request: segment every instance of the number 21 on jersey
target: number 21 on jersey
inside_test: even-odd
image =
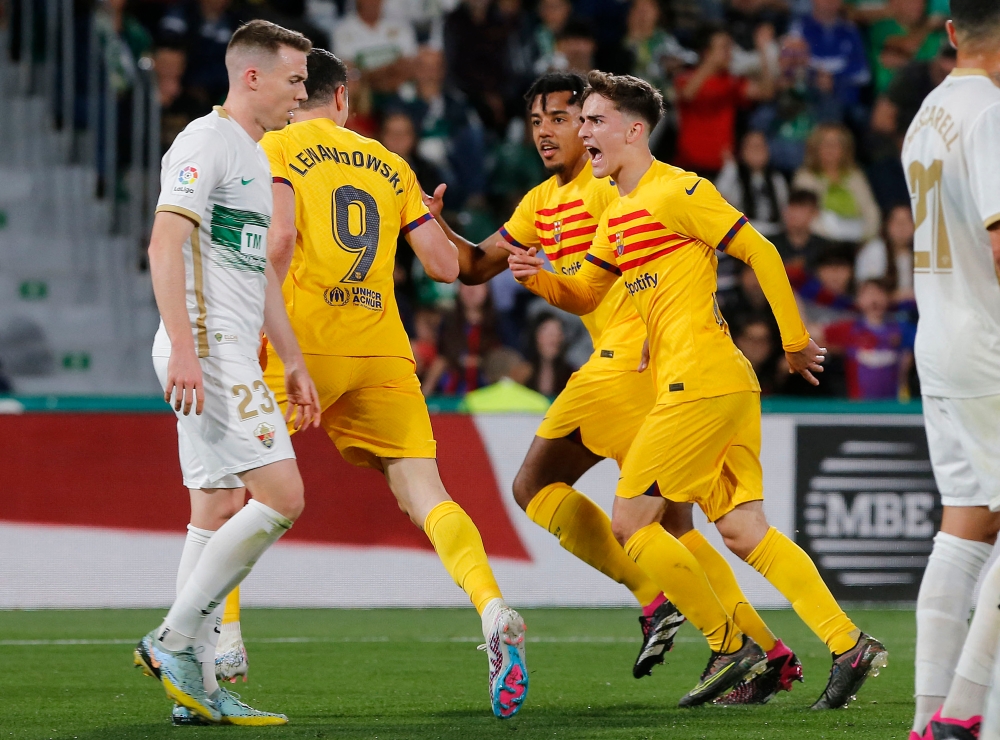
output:
[[[340,248],[356,256],[353,266],[340,281],[348,283],[359,283],[364,281],[374,263],[379,245],[380,231],[380,217],[377,204],[372,195],[351,185],[343,185],[334,190],[331,197],[331,211],[334,239]]]
[[[916,230],[914,242],[914,272],[950,272],[952,268],[952,258],[949,238],[944,217],[942,182],[943,160],[934,160],[929,167],[918,161],[911,162],[908,169],[908,178],[911,195],[915,200],[914,223]]]

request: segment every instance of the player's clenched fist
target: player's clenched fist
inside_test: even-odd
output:
[[[808,345],[803,349],[797,352],[785,352],[790,373],[800,373],[811,385],[819,386],[819,381],[812,373],[823,372],[822,364],[825,360],[826,349],[818,346],[814,340],[810,339]]]
[[[175,411],[182,411],[184,415],[189,415],[194,403],[196,416],[202,413],[204,405],[203,377],[200,362],[192,350],[187,352],[181,351],[172,351],[169,358],[167,372],[167,378],[165,386],[164,399],[167,403],[172,405]]]

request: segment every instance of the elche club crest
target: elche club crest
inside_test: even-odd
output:
[[[553,238],[555,243],[558,244],[561,242],[562,220],[556,220],[553,225]]]
[[[615,234],[616,248],[616,254],[620,257],[623,253],[625,245],[624,240],[624,231],[619,231]]]
[[[254,430],[254,434],[264,447],[269,449],[273,447],[275,435],[275,427],[265,422],[261,422]]]

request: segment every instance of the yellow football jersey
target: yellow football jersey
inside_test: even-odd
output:
[[[261,143],[269,158],[274,181],[287,184],[295,191],[297,236],[293,260],[283,288],[290,319],[304,354],[347,356],[394,356],[412,359],[412,351],[395,303],[393,274],[398,237],[431,219],[415,176],[408,164],[376,141],[365,138],[324,118],[293,123],[282,130],[266,134]]]
[[[753,369],[734,343],[716,302],[716,249],[726,250],[747,223],[746,217],[726,202],[708,179],[655,161],[632,192],[612,203],[602,215],[593,243],[575,279],[561,279],[550,273],[540,273],[525,282],[528,287],[558,304],[577,293],[576,280],[582,280],[592,298],[577,304],[585,308],[620,278],[648,329],[651,359],[656,373],[657,404],[678,403],[744,391],[760,391]],[[761,238],[752,241],[753,254],[743,247],[730,250],[737,258],[753,262],[763,285],[772,286],[771,299],[787,349],[794,352],[806,346],[808,339],[780,260],[774,247]]]
[[[508,242],[517,246],[541,248],[558,273],[571,276],[579,270],[596,232],[600,216],[610,203],[618,198],[618,192],[611,180],[594,178],[590,161],[574,180],[560,187],[555,177],[550,178],[527,193],[511,217],[501,229],[501,234]],[[637,367],[646,331],[620,280],[611,290],[594,312],[581,317],[590,334],[595,348],[592,360],[601,359],[601,367],[619,367],[633,371]]]

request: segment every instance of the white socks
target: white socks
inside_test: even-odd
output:
[[[218,687],[215,671],[215,648],[219,640],[223,609],[221,605],[202,624],[196,636],[194,647],[202,667],[203,678],[207,693],[211,696]],[[180,562],[178,568],[176,587],[176,594],[180,594],[201,557],[203,551],[216,531],[201,529],[189,524]]]
[[[991,553],[992,546],[940,532],[936,535],[933,549],[921,583],[917,604],[916,674],[915,679],[916,711],[913,727],[914,731],[922,733],[933,714],[942,704],[949,691],[968,631],[968,622],[972,605],[972,595],[980,573]]]
[[[167,649],[176,650],[193,644],[203,623],[217,608],[228,593],[246,577],[259,557],[292,526],[291,521],[267,506],[252,499],[211,537],[163,623],[159,638]],[[214,662],[214,647],[211,658]]]
[[[503,598],[494,598],[485,604],[481,618],[484,637],[487,641],[496,619],[500,612],[506,605]]]
[[[955,674],[955,678],[946,698],[942,711],[942,716],[962,720],[983,714],[986,695],[991,682],[1000,636],[1000,560],[989,569],[983,580],[975,614],[968,633]]]

